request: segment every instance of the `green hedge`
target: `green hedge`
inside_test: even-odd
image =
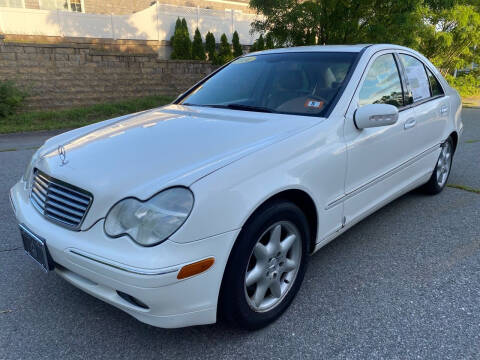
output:
[[[454,77],[450,75],[446,75],[446,78],[450,85],[456,89],[462,97],[467,97],[480,95],[480,74],[476,73],[470,73],[470,74],[458,76],[459,77]]]
[[[21,106],[26,96],[26,93],[20,90],[15,86],[13,82],[9,81],[0,81],[0,118],[3,118],[7,116],[15,113],[17,109]]]

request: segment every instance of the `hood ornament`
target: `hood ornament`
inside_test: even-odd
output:
[[[61,165],[59,166],[63,166],[67,164],[69,162],[66,159],[66,151],[64,146],[63,145],[59,145],[57,150],[61,161]]]

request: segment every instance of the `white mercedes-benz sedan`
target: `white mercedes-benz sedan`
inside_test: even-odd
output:
[[[393,45],[357,45],[353,46],[319,46],[269,50],[246,55],[221,68],[181,95],[170,105],[86,126],[51,138],[34,155],[22,179],[11,189],[10,196],[26,252],[46,271],[52,270],[75,286],[150,325],[169,328],[212,323],[222,318],[244,328],[255,329],[271,323],[285,311],[300,288],[310,255],[368,215],[404,193],[419,187],[431,194],[439,193],[446,185],[458,139],[462,132],[460,97],[425,57],[410,49]]]

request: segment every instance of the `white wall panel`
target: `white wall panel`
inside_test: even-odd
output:
[[[4,7],[0,7],[0,30],[7,34],[105,38],[153,40],[169,40],[173,34],[177,18],[185,18],[192,38],[195,30],[198,26],[204,40],[207,31],[212,32],[219,43],[220,37],[224,32],[231,43],[232,32],[237,30],[239,34],[241,43],[248,45],[252,43],[254,38],[250,33],[250,23],[255,19],[255,15],[229,10],[215,10],[159,4],[155,4],[145,10],[129,15],[107,15],[78,13],[56,10],[39,10]]]

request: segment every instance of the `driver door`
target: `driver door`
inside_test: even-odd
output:
[[[415,122],[415,114],[413,109],[402,109],[404,105],[404,96],[402,80],[397,59],[390,51],[382,51],[373,56],[368,64],[347,112],[344,132],[348,155],[345,188],[344,213],[346,223],[356,222],[381,206],[405,186],[404,173],[400,174],[402,170],[402,165],[414,154],[406,141],[405,130],[410,122]],[[399,119],[394,125],[362,129],[357,129],[354,123],[354,114],[356,109],[366,104],[385,103],[399,107]]]

